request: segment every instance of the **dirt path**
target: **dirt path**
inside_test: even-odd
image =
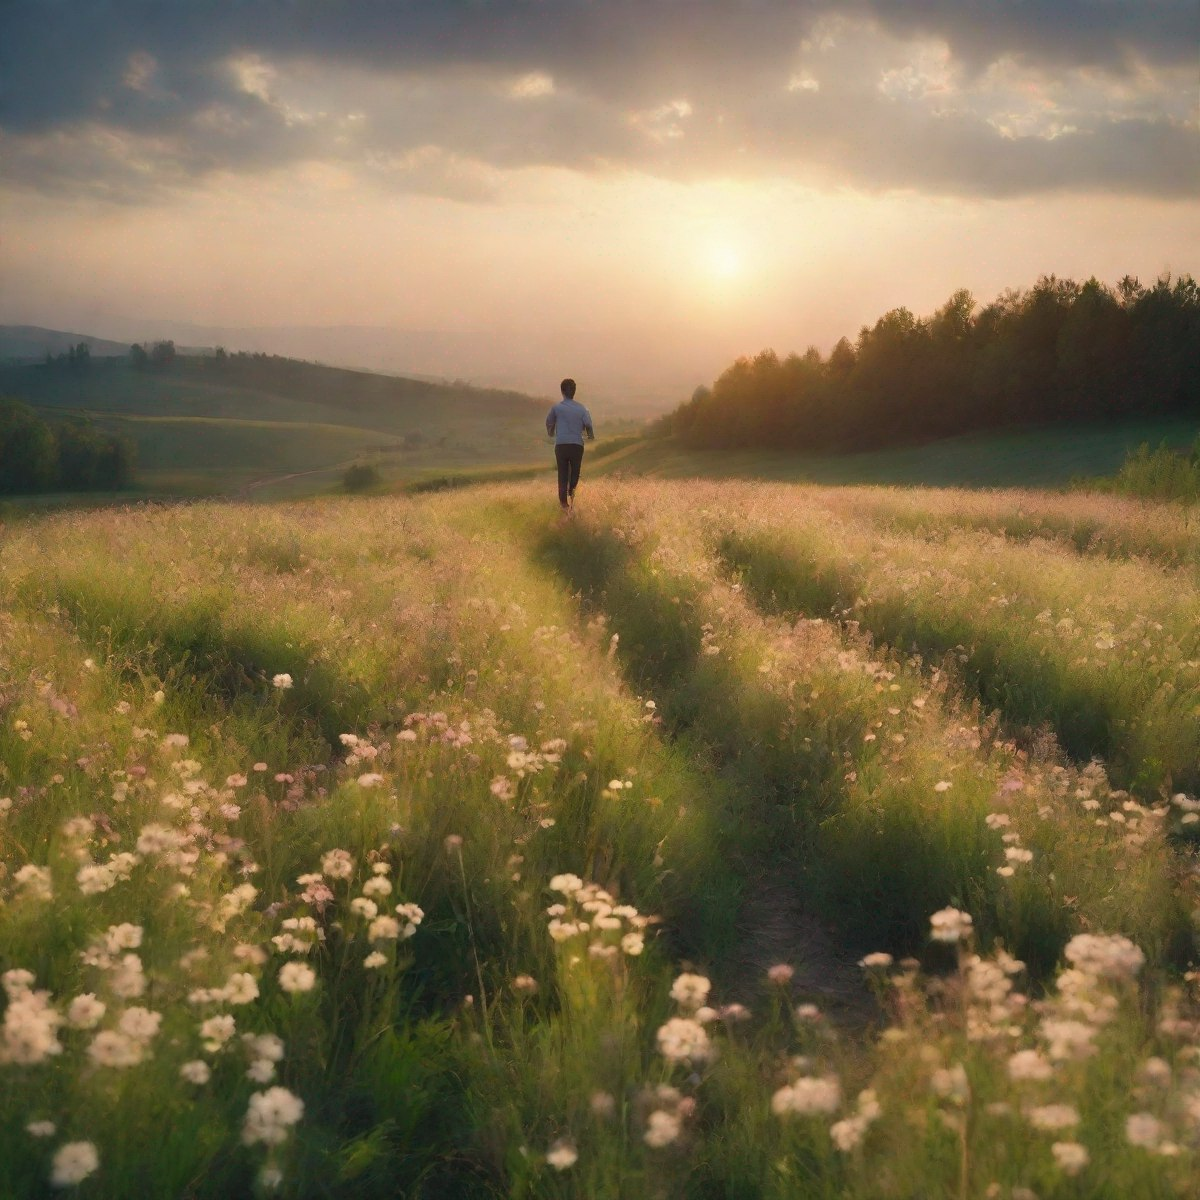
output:
[[[234,497],[239,499],[244,498],[255,490],[271,485],[285,482],[293,479],[339,471],[345,468],[351,464],[349,462],[309,470],[290,473],[279,476],[273,476],[255,480],[241,486],[233,493]]]

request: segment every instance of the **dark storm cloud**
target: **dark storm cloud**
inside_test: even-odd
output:
[[[825,0],[508,0],[268,0],[264,2],[8,0],[0,5],[0,179],[51,190],[88,190],[130,200],[219,170],[252,171],[313,158],[353,166],[398,186],[480,197],[490,191],[464,163],[499,168],[549,164],[583,170],[612,166],[680,176],[817,173],[864,185],[1000,195],[1068,186],[1177,196],[1197,186],[1200,160],[1194,114],[1164,105],[1159,78],[1176,79],[1197,54],[1200,5],[1152,0]],[[978,105],[881,96],[879,39],[942,40],[969,86],[991,64],[1013,63],[1051,82],[1081,68],[1149,96],[1071,113],[1061,129],[1017,137]],[[784,90],[814,37],[843,46],[812,94]],[[555,84],[514,97],[511,81],[534,71]],[[279,71],[249,78],[230,64],[250,55]]]

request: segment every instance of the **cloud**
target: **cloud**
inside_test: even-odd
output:
[[[828,179],[857,186],[987,195],[1076,188],[1179,197],[1200,186],[1193,59],[1199,20],[1194,0],[1027,0],[1019,6],[997,0],[801,0],[479,0],[363,0],[350,6],[325,0],[64,2],[59,0],[10,0],[0,8],[0,149],[7,184],[133,202],[187,186],[216,172],[263,172],[315,161],[355,171],[378,186],[483,201],[499,196],[504,171],[545,165],[584,172],[616,168],[677,177],[770,175]]]

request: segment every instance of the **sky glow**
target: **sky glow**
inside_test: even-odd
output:
[[[1197,10],[1193,3],[1074,0],[1005,4],[638,0],[482,3],[368,2],[72,4],[69,26],[49,19],[58,0],[15,0],[0,11],[0,319],[128,338],[199,327],[359,326],[460,338],[460,376],[547,391],[566,372],[599,397],[679,399],[741,352],[824,348],[898,304],[926,313],[963,285],[983,301],[1051,272],[1082,278],[1196,272],[1200,159],[1196,90]],[[439,373],[444,362],[409,338],[396,361],[363,364]]]

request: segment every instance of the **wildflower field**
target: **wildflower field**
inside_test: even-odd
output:
[[[610,481],[583,489],[579,514],[560,523],[544,484],[270,507],[212,504],[54,515],[0,528],[0,1197],[289,1197],[1124,1198],[1200,1196],[1200,528],[1186,510],[1106,496],[820,489],[776,484]]]

